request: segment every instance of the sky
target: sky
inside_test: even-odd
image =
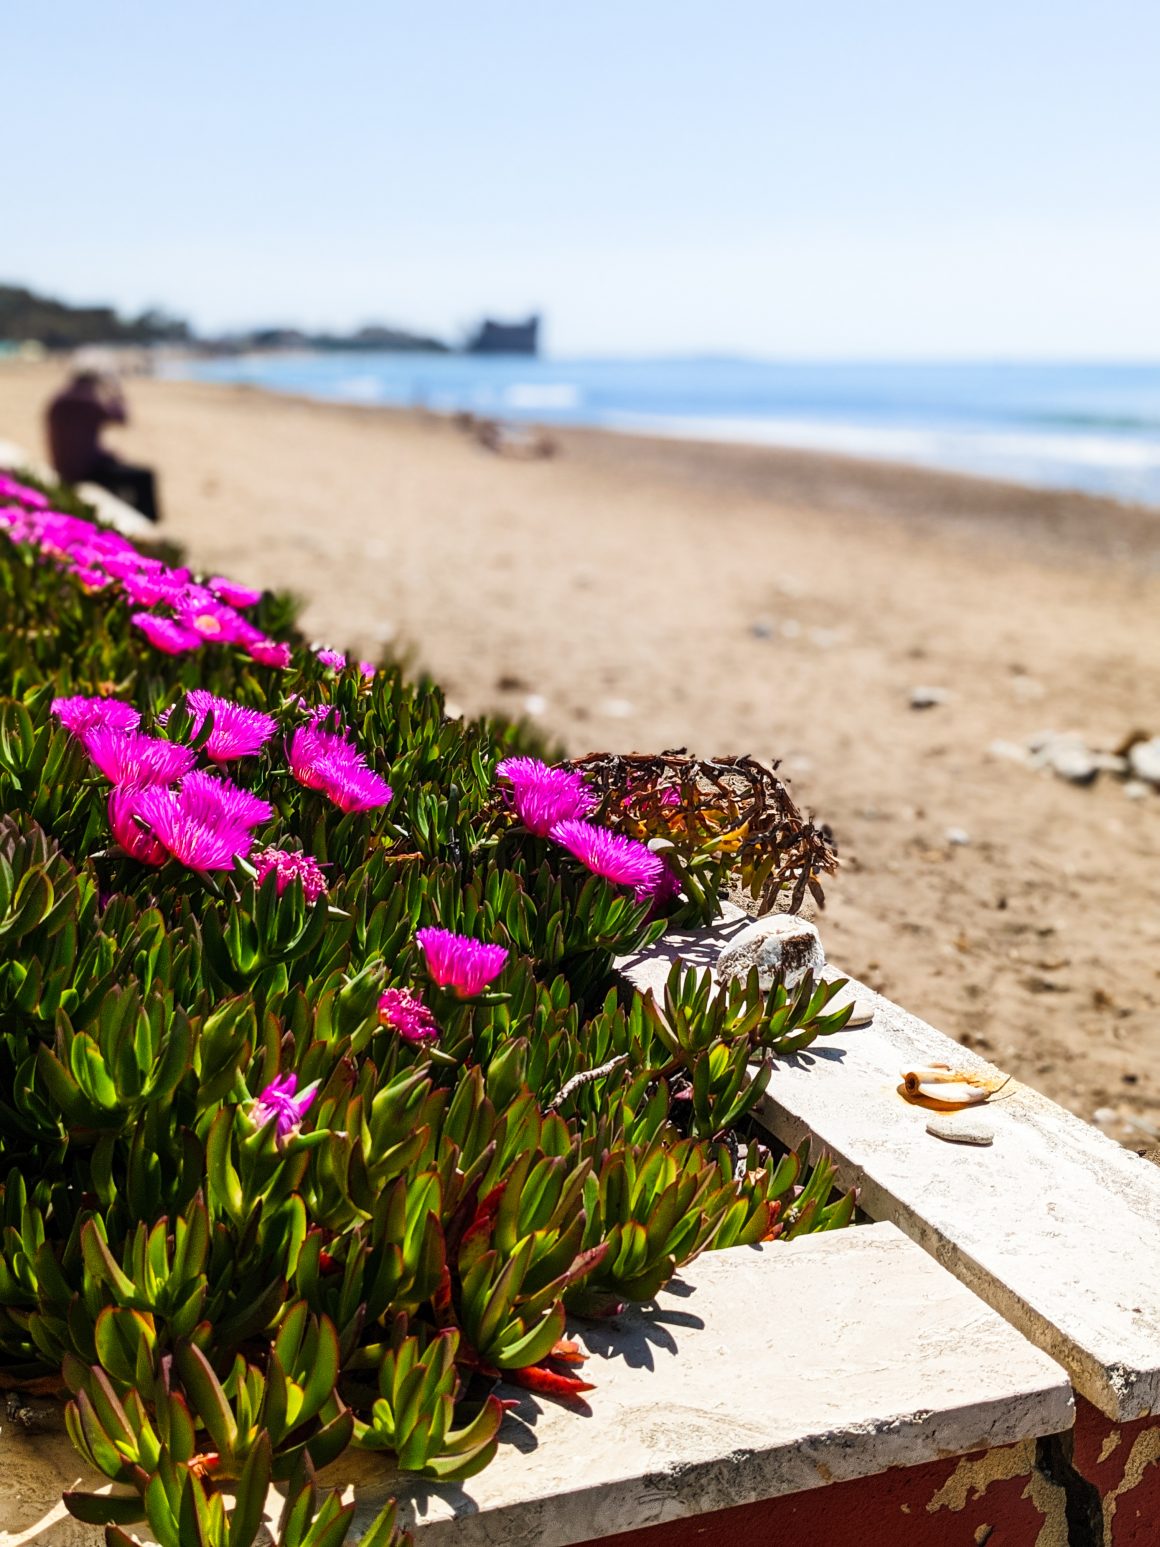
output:
[[[1159,6],[1152,0],[973,0],[966,6],[919,0],[830,0],[830,4],[593,0],[581,6],[462,0],[171,4],[57,1],[7,9],[0,276],[78,301],[111,301],[130,311],[161,303],[206,330],[283,323],[340,329],[379,320],[458,339],[482,313],[510,317],[541,309],[551,354],[737,353],[784,358],[1160,358]]]

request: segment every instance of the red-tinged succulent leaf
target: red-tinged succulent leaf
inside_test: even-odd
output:
[[[509,1383],[518,1385],[539,1394],[561,1397],[575,1397],[597,1388],[594,1384],[535,1365],[514,1371],[504,1371],[504,1377]]]

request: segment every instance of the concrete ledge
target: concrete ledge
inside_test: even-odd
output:
[[[984,1073],[996,1072],[986,1061],[862,985],[852,985],[876,1011],[872,1026],[843,1032],[776,1066],[759,1114],[774,1134],[791,1146],[813,1134],[838,1162],[843,1183],[860,1187],[862,1207],[874,1218],[894,1222],[1036,1344],[1064,1364],[1078,1390],[1110,1418],[1126,1422],[1160,1410],[1160,1171],[1027,1086],[1013,1082],[981,1111],[996,1134],[991,1148],[969,1148],[946,1144],[925,1132],[931,1113],[905,1103],[896,1092],[902,1067],[942,1061]],[[637,988],[661,990],[674,956],[707,967],[737,926],[737,914],[720,926],[669,938],[621,967]]]
[[[977,1450],[1000,1447],[1071,1427],[1073,1410],[1067,1375],[893,1227],[882,1224],[785,1243],[704,1254],[650,1310],[633,1308],[615,1322],[573,1332],[589,1350],[590,1415],[501,1386],[500,1395],[520,1399],[505,1423],[499,1455],[482,1474],[457,1487],[434,1487],[395,1477],[374,1488],[365,1476],[359,1488],[361,1522],[371,1519],[375,1499],[394,1489],[423,1547],[561,1547]]]

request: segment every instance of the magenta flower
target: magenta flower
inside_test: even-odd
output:
[[[78,737],[99,726],[122,731],[136,730],[140,723],[140,714],[132,705],[118,699],[77,695],[54,698],[51,704],[51,712],[60,722],[63,727]]]
[[[417,1045],[438,1040],[440,1030],[431,1011],[418,996],[406,989],[390,988],[379,999],[378,1012],[380,1023],[395,1030],[404,1041],[412,1045]]]
[[[256,605],[261,599],[262,591],[239,584],[224,577],[216,576],[208,580],[208,588],[223,601],[234,607],[244,607]]]
[[[185,776],[181,785],[181,793],[186,809],[201,822],[226,828],[248,829],[270,820],[274,810],[269,803],[223,778],[218,778],[199,770],[194,770]]]
[[[5,475],[0,475],[0,497],[12,498],[32,510],[47,510],[50,502],[45,495]]]
[[[439,987],[451,990],[460,998],[476,996],[503,971],[509,953],[506,947],[495,944],[483,943],[442,928],[428,927],[417,931],[415,937],[423,952],[428,970],[433,980]]]
[[[254,628],[231,607],[218,600],[205,588],[198,586],[187,586],[176,607],[180,623],[206,641],[225,644],[237,642],[248,643]]]
[[[334,770],[323,790],[330,800],[343,812],[361,812],[379,808],[390,803],[393,795],[392,787],[379,775],[360,762],[359,765],[342,766]]]
[[[616,884],[633,887],[638,900],[653,895],[663,883],[667,868],[661,858],[642,843],[599,826],[578,820],[565,820],[552,827],[550,837],[569,851],[594,873]]]
[[[188,868],[201,873],[233,869],[235,859],[247,857],[253,845],[253,834],[244,827],[228,825],[222,818],[208,815],[183,787],[179,790],[153,788],[141,791],[138,797],[138,813],[170,855]]]
[[[288,759],[293,776],[303,786],[323,793],[342,810],[347,812],[368,810],[388,804],[393,793],[389,784],[369,768],[358,749],[340,734],[324,730],[317,719],[294,731],[288,751]]]
[[[113,834],[120,847],[134,859],[149,866],[160,866],[166,860],[166,850],[140,821],[140,799],[142,790],[132,787],[126,789],[115,788],[109,793],[108,814]]]
[[[280,896],[293,881],[301,881],[306,901],[312,903],[327,894],[326,880],[316,860],[308,854],[271,848],[267,848],[252,857],[260,884],[272,871],[276,876],[276,895]]]
[[[151,737],[133,730],[120,730],[107,725],[97,725],[81,734],[81,738],[95,766],[115,785],[168,785],[180,778],[192,767],[196,756],[188,747]]]
[[[510,799],[520,820],[529,831],[538,836],[547,836],[553,826],[564,820],[587,816],[599,802],[580,774],[561,768],[552,768],[537,759],[529,757],[512,757],[497,764],[496,775],[511,784]]]
[[[252,1104],[251,1115],[260,1128],[274,1120],[276,1138],[279,1145],[298,1131],[305,1115],[315,1098],[320,1083],[316,1081],[297,1093],[297,1077],[293,1072],[277,1078],[263,1089]]]
[[[345,654],[334,649],[324,648],[316,652],[317,658],[322,664],[336,671],[340,671],[344,669],[347,663]]]
[[[274,641],[267,638],[259,638],[248,643],[246,647],[249,655],[256,663],[270,667],[286,669],[291,665],[291,650],[289,644]]]
[[[377,668],[374,663],[368,660],[363,660],[358,663],[358,669],[360,674],[363,679],[368,681],[373,679],[377,673]]]
[[[173,619],[159,617],[147,612],[138,612],[131,615],[130,621],[141,630],[155,647],[169,654],[177,655],[199,649],[204,642],[201,634]]]
[[[256,754],[275,733],[278,724],[273,716],[237,704],[217,696],[204,689],[191,689],[186,696],[186,704],[193,718],[195,733],[200,730],[208,714],[213,715],[213,726],[204,747],[205,754],[214,762],[222,763],[237,757]]]

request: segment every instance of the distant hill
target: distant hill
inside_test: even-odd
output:
[[[37,294],[24,287],[0,284],[0,341],[11,342],[35,341],[51,349],[68,349],[97,344],[142,344],[189,341],[190,330],[184,321],[157,310],[146,311],[136,318],[121,318],[113,308],[105,306],[76,306]]]
[[[383,352],[450,352],[447,344],[437,338],[383,325],[370,324],[348,334],[334,333],[311,333],[291,327],[272,327],[254,330],[229,341],[242,349],[361,350]]]

